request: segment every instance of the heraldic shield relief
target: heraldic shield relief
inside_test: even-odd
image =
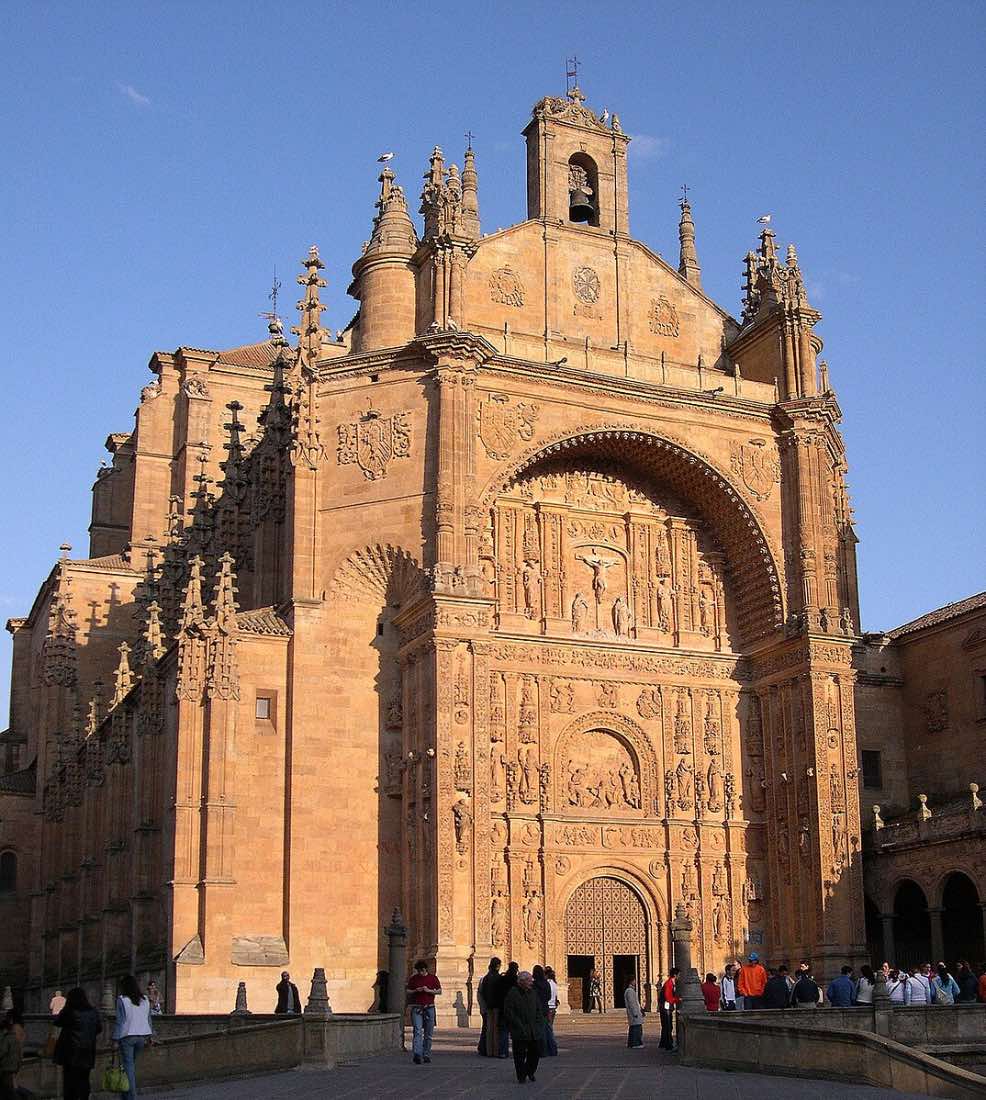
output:
[[[732,443],[731,454],[731,465],[733,472],[738,474],[749,491],[759,500],[766,500],[770,495],[773,485],[780,481],[780,466],[778,460],[766,446],[766,441],[762,439],[753,439],[745,444]]]
[[[480,437],[490,458],[500,460],[506,458],[518,440],[529,441],[533,438],[534,425],[539,413],[538,405],[531,403],[510,404],[510,400],[506,395],[496,393],[490,395],[487,401],[481,405],[478,411]]]
[[[367,479],[374,480],[384,477],[391,460],[408,457],[410,452],[410,426],[405,412],[397,413],[390,417],[383,417],[378,411],[370,409],[356,422],[338,426],[337,460],[340,465],[354,463],[358,465]]]

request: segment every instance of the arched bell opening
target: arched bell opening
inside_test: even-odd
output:
[[[600,223],[599,214],[599,186],[598,169],[594,160],[583,152],[577,152],[569,158],[569,178],[568,182],[569,198],[569,222],[582,223],[598,227]]]
[[[983,916],[978,890],[970,878],[962,872],[954,872],[946,880],[942,895],[942,932],[945,960],[951,965],[961,959],[976,965],[984,958],[984,939]]]
[[[919,885],[907,879],[897,887],[894,904],[894,941],[897,958],[888,961],[903,968],[917,965],[929,960],[931,952],[931,928],[926,895]]]

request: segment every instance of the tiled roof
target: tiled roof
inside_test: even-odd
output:
[[[243,611],[237,613],[237,624],[240,631],[260,635],[289,637],[293,633],[281,617],[277,614],[273,607],[262,608]]]
[[[264,369],[269,367],[278,354],[279,348],[269,341],[246,345],[220,352],[215,362],[222,364],[260,368]]]
[[[947,604],[916,619],[902,625],[890,631],[889,636],[895,640],[929,627],[935,626],[959,617],[971,611],[986,607],[986,590],[967,599]]]
[[[36,759],[26,768],[0,776],[0,794],[8,794],[34,797],[36,787],[37,761]]]
[[[134,569],[130,561],[121,554],[116,554],[88,559],[72,559],[70,563],[73,567],[95,570],[103,570],[126,571],[135,573],[140,571]]]

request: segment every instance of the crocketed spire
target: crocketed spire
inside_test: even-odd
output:
[[[412,256],[417,246],[417,237],[407,209],[406,200],[402,188],[394,185],[395,174],[385,166],[379,177],[381,192],[376,204],[378,212],[374,220],[372,235],[363,257],[380,254]]]
[[[687,198],[680,199],[681,215],[679,225],[680,253],[678,272],[693,286],[701,290],[701,270],[698,259],[695,241],[695,227],[691,212],[691,208]]]
[[[327,285],[326,280],[320,277],[318,272],[326,267],[319,255],[318,246],[313,244],[306,259],[301,261],[307,272],[297,275],[297,282],[305,288],[303,298],[296,303],[300,316],[299,324],[292,327],[291,332],[299,336],[299,346],[304,365],[314,368],[323,340],[327,335],[320,323],[321,314],[327,307],[320,302],[319,291]]]

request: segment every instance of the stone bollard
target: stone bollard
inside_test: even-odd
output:
[[[874,1033],[888,1038],[891,1034],[891,1022],[890,1015],[892,1011],[892,1005],[887,986],[886,976],[882,969],[876,970],[873,994],[873,1011]]]
[[[333,1015],[328,996],[324,968],[319,967],[314,969],[309,997],[304,1010],[304,1016],[312,1018],[326,1018]]]
[[[3,988],[2,1000],[0,1000],[0,1011],[7,1012],[12,1010],[14,1006],[11,986],[8,985]]]
[[[388,957],[389,973],[385,1011],[403,1014],[406,996],[404,991],[407,969],[407,939],[408,931],[399,909],[395,907],[390,924],[384,929],[388,939]]]
[[[235,1006],[230,1015],[230,1022],[233,1026],[243,1023],[252,1014],[248,1008],[247,999],[247,991],[245,981],[239,981],[236,993]]]
[[[678,1012],[685,1014],[704,1014],[706,1010],[699,976],[691,961],[691,935],[694,927],[682,902],[678,902],[675,911],[675,918],[670,925],[674,950],[674,961],[680,972],[677,982],[678,994],[680,1001]]]

